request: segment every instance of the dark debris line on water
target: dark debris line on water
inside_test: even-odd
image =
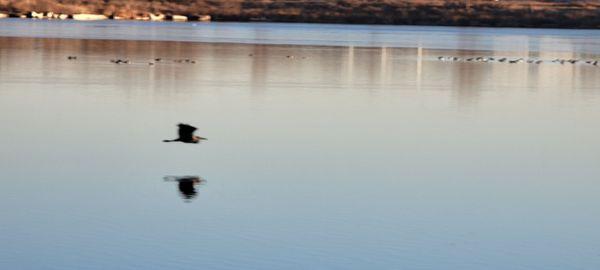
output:
[[[563,64],[567,63],[574,64],[581,63],[596,66],[598,66],[598,60],[592,59],[564,59],[556,58],[552,60],[544,60],[535,58],[531,58],[526,60],[523,58],[510,59],[506,57],[495,58],[493,57],[472,57],[464,58],[453,56],[439,56],[437,59],[444,62],[484,62],[482,63],[494,62],[514,64],[518,63],[539,64],[546,62],[556,63]]]
[[[530,58],[526,60],[525,58],[518,58],[510,59],[507,57],[468,57],[446,56],[438,56],[437,59],[444,62],[479,62],[486,63],[493,62],[515,64],[519,63],[540,64],[545,62],[558,63],[562,65],[567,63],[574,64],[580,63],[589,65],[598,66],[600,60],[590,59],[564,59],[556,58],[552,60],[546,60],[535,58]],[[172,59],[170,62],[180,64],[196,64],[196,60],[187,58],[183,59]],[[109,62],[116,64],[133,64],[133,61],[126,59],[110,59]],[[148,65],[152,66],[159,63],[166,63],[165,59],[161,58],[154,58],[145,63]],[[67,60],[78,60],[77,56],[67,56]],[[292,55],[287,55],[286,59],[295,59],[296,57]],[[249,54],[248,57],[254,57],[254,54]],[[309,57],[303,56],[302,59],[306,59]]]
[[[143,63],[145,63],[152,66],[159,63],[165,63],[188,64],[197,64],[196,60],[190,59],[188,58],[167,60],[163,58],[155,58]],[[127,59],[116,58],[118,59],[110,59],[109,61],[110,63],[119,64],[133,64],[135,63],[131,60]],[[68,61],[69,60],[78,60],[77,56],[67,56]],[[286,55],[287,60],[288,59],[296,59],[296,56],[292,55]],[[306,56],[302,56],[301,59],[307,59],[310,57]],[[250,57],[254,57],[253,53],[248,55]]]

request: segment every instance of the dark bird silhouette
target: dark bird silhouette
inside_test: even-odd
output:
[[[163,140],[163,142],[174,142],[193,143],[198,143],[202,140],[208,140],[205,138],[201,137],[193,135],[193,134],[197,129],[197,128],[190,125],[180,123],[179,125],[178,123],[178,136],[180,136],[176,139],[170,140]]]
[[[115,59],[111,59],[110,61],[111,63],[120,64],[131,64],[131,61],[129,60]]]
[[[168,176],[163,178],[166,181],[173,181],[178,183],[178,189],[181,195],[186,201],[190,201],[192,199],[197,196],[196,185],[202,184],[206,182],[206,180],[198,176]]]

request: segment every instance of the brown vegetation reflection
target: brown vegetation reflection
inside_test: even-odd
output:
[[[444,94],[439,97],[450,98],[451,106],[466,108],[477,107],[485,93],[503,90],[507,81],[533,89],[541,89],[561,83],[568,84],[575,83],[586,89],[596,89],[600,76],[588,76],[582,81],[580,75],[598,72],[597,55],[572,53],[447,50],[420,48],[385,48],[269,45],[258,45],[180,42],[13,38],[0,37],[0,85],[9,83],[53,80],[53,85],[84,85],[81,91],[87,93],[95,89],[102,89],[104,95],[118,95],[128,99],[151,99],[158,104],[198,101],[204,94],[217,91],[223,95],[234,95],[240,99],[250,98],[257,102],[269,102],[268,96],[284,91],[292,95],[317,90],[330,95],[365,95],[373,96],[384,93],[399,97],[416,90],[424,96],[435,92]],[[511,64],[502,59],[535,59],[544,60],[539,64],[523,62]],[[555,59],[579,59],[576,64],[555,62]],[[114,64],[110,59],[130,59],[130,64]],[[177,59],[189,59],[195,64],[177,63]],[[485,62],[468,59],[491,58],[498,60]],[[440,61],[450,56],[461,61]],[[69,60],[68,56],[75,56],[77,60]],[[547,39],[548,45],[556,40]]]

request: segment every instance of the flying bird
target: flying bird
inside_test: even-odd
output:
[[[178,136],[180,136],[176,139],[170,140],[163,140],[163,142],[173,142],[194,143],[198,143],[202,140],[208,140],[205,138],[193,135],[194,131],[198,130],[197,129],[197,128],[187,124],[180,124],[182,123],[178,124]]]

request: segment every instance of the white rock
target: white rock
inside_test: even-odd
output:
[[[74,20],[103,20],[108,19],[108,17],[104,15],[100,14],[74,14],[73,17]]]
[[[166,16],[163,14],[150,14],[150,19],[153,21],[160,21],[164,20]]]
[[[211,21],[211,16],[209,15],[200,15],[198,19],[198,21]]]
[[[172,18],[173,21],[187,21],[188,17],[187,19],[187,16],[179,15],[173,15]]]
[[[31,11],[30,14],[32,18],[38,19],[42,19],[44,18],[44,14],[42,13],[34,12],[36,11]]]

